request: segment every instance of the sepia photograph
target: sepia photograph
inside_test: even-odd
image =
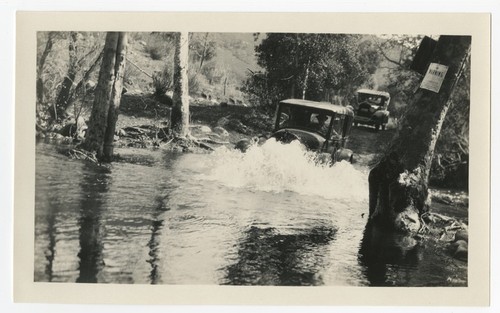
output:
[[[467,286],[470,36],[377,35],[298,33],[177,33],[71,32],[38,32],[37,37],[37,125],[35,204],[35,281],[114,283],[267,285],[440,286]],[[437,90],[418,88],[424,74],[442,79]],[[426,70],[430,63],[448,67],[445,71]]]
[[[479,186],[488,186],[487,177],[478,177],[489,133],[476,137],[471,131],[477,125],[472,110],[483,110],[489,117],[489,102],[473,103],[475,99],[490,99],[486,89],[474,90],[473,72],[484,73],[474,78],[490,82],[482,64],[471,61],[486,54],[472,47],[488,36],[488,15],[469,16],[479,26],[470,32],[444,27],[406,29],[325,27],[272,27],[273,16],[257,16],[269,27],[213,27],[176,25],[173,17],[166,27],[122,27],[126,15],[118,16],[118,26],[80,27],[69,22],[61,28],[27,25],[32,13],[19,13],[18,25],[31,35],[18,41],[31,48],[19,55],[17,81],[22,80],[34,91],[21,100],[32,124],[24,131],[32,137],[24,143],[33,159],[16,173],[16,178],[29,171],[33,197],[16,203],[25,211],[22,254],[32,257],[17,277],[34,290],[42,288],[132,288],[157,284],[170,288],[196,286],[242,292],[237,286],[265,292],[264,287],[309,287],[304,295],[326,288],[358,288],[367,294],[399,292],[399,287],[414,287],[413,292],[434,293],[430,287],[443,287],[448,296],[435,301],[451,301],[450,294],[466,294],[478,287],[487,293],[476,301],[488,300],[488,280],[477,283],[489,266],[478,244],[487,244],[489,207]],[[438,17],[456,24],[464,16],[450,14]],[[328,16],[309,14],[306,19],[328,20]],[[248,15],[225,14],[233,19],[248,20]],[[283,23],[303,16],[279,16]],[[23,288],[17,288],[20,299],[29,299]],[[135,20],[148,20],[147,14]]]

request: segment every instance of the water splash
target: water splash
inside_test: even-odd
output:
[[[316,154],[307,150],[297,141],[287,144],[283,144],[271,139],[261,146],[251,146],[245,154],[235,149],[220,148],[214,152],[210,173],[203,178],[217,181],[228,187],[249,189],[275,193],[290,191],[305,195],[321,196],[327,199],[366,201],[368,192],[367,175],[356,169],[349,163],[344,161],[335,163],[332,167],[331,165],[317,162]]]

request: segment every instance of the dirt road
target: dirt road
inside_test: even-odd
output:
[[[355,164],[362,166],[371,166],[373,162],[377,160],[377,155],[383,153],[390,142],[396,131],[395,129],[390,129],[383,131],[377,131],[371,127],[357,126],[359,127],[353,127],[352,131],[347,147],[353,151],[355,155]]]

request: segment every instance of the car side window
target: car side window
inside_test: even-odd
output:
[[[341,137],[342,135],[342,127],[344,120],[345,116],[341,115],[335,115],[334,118],[333,122],[331,135],[331,139],[337,139]]]
[[[315,131],[324,136],[326,136],[327,135],[332,116],[324,113],[312,113],[310,117],[310,119],[309,124],[311,129]]]

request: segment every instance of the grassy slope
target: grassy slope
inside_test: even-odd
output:
[[[212,66],[228,78],[228,91],[233,92],[237,91],[247,76],[248,72],[247,68],[253,71],[258,70],[258,67],[254,53],[254,48],[255,44],[251,33],[211,33],[209,38],[215,42],[216,46],[216,54],[213,59],[205,62],[204,67],[208,66]],[[153,60],[148,52],[146,52],[148,46],[161,44],[160,39],[148,33],[134,33],[130,38],[128,53],[127,57],[130,62],[127,66],[126,81],[127,88],[135,93],[150,93],[154,90],[151,83],[152,79],[140,71],[134,64],[151,75],[156,71],[161,71],[167,64],[172,66],[172,50],[168,51],[168,46],[164,52],[166,56],[160,60]],[[210,85],[207,78],[200,78],[199,92],[190,92],[191,96],[196,97],[202,91],[214,94],[222,94],[223,86],[222,82]],[[198,64],[192,63],[189,64],[192,69],[197,68]],[[236,95],[227,94],[227,96],[234,96]],[[236,96],[241,97],[239,93]]]

